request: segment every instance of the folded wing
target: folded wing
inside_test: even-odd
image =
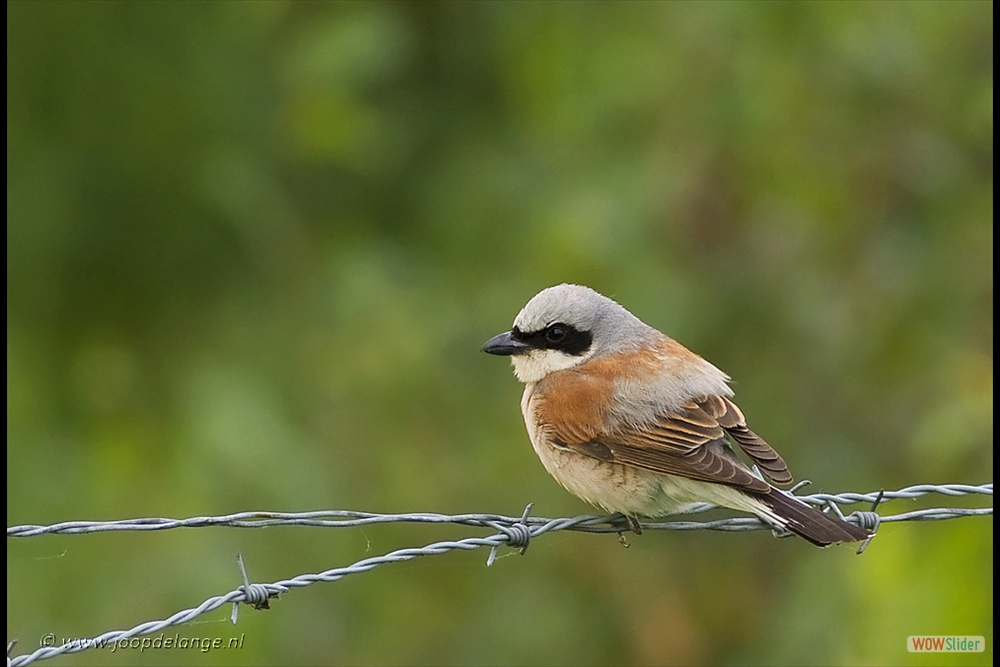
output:
[[[700,481],[724,484],[760,493],[770,492],[769,484],[751,473],[734,455],[728,445],[727,438],[740,447],[769,479],[777,483],[789,483],[792,478],[782,457],[762,439],[747,428],[744,416],[733,402],[721,396],[712,396],[685,404],[680,410],[663,415],[653,423],[625,426],[602,434],[586,434],[560,429],[550,435],[557,446],[579,451],[595,458]]]

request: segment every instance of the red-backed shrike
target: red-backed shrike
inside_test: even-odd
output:
[[[685,510],[700,501],[752,513],[819,546],[864,540],[870,535],[864,529],[823,513],[772,486],[734,454],[733,445],[738,446],[764,476],[778,484],[792,482],[786,463],[770,445],[748,428],[741,410],[732,402],[728,375],[675,341],[639,320],[622,306],[587,287],[565,284],[542,290],[516,316],[512,330],[492,338],[483,347],[484,352],[511,357],[516,377],[526,385],[521,406],[530,440],[545,469],[567,490],[593,505],[626,515],[634,529],[638,529],[637,516],[656,517]]]

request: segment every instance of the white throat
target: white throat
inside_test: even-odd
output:
[[[526,354],[513,356],[511,358],[515,374],[519,381],[526,384],[539,381],[550,373],[572,368],[581,364],[592,356],[592,351],[575,357],[558,350],[550,349],[535,349]]]

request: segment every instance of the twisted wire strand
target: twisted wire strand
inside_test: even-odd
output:
[[[8,647],[7,667],[17,667],[61,655],[109,645],[138,636],[152,634],[183,623],[228,604],[246,603],[259,608],[267,608],[267,600],[292,589],[320,582],[333,582],[350,575],[367,572],[379,566],[452,551],[491,547],[487,565],[492,564],[497,548],[506,545],[525,551],[531,539],[547,533],[568,530],[596,533],[620,533],[628,529],[628,522],[621,515],[601,516],[582,516],[551,519],[528,516],[529,506],[520,518],[483,514],[448,515],[423,513],[407,514],[382,514],[336,510],[300,513],[248,512],[223,516],[183,519],[148,518],[106,522],[65,522],[48,526],[15,526],[7,529],[8,537],[30,537],[45,534],[77,534],[118,530],[160,530],[172,528],[218,526],[249,528],[279,525],[298,525],[342,527],[392,522],[453,523],[496,530],[494,535],[437,542],[421,547],[399,549],[380,556],[365,558],[350,565],[267,584],[249,584],[241,558],[239,562],[244,585],[226,594],[209,598],[196,607],[180,611],[167,618],[143,623],[127,630],[110,631],[89,639],[81,639],[11,657],[12,644]],[[954,484],[914,486],[892,492],[817,494],[797,498],[814,505],[847,504],[906,498],[917,498],[934,492],[950,496],[973,495],[993,495],[992,483],[976,486]],[[702,529],[737,532],[772,528],[754,517],[733,517],[714,521],[675,521],[642,523],[644,529],[698,530]],[[992,515],[993,508],[951,508],[941,507],[917,510],[895,515],[875,515],[879,522],[940,520],[977,515]],[[864,525],[874,512],[855,512],[846,519]],[[715,507],[700,505],[689,513],[699,513]],[[236,621],[235,607],[231,618]]]
[[[141,518],[111,521],[71,521],[48,525],[21,525],[7,528],[7,537],[32,537],[45,534],[77,534],[112,531],[146,531],[217,526],[240,528],[259,528],[277,526],[354,527],[382,523],[400,522],[423,523],[450,523],[478,527],[491,527],[491,522],[509,526],[523,522],[520,518],[491,514],[471,514],[449,515],[433,513],[378,513],[344,510],[321,510],[295,513],[262,511],[251,511],[218,516],[193,517],[184,519],[160,518]],[[978,495],[993,495],[993,483],[979,485],[950,484],[942,485],[923,484],[883,493],[883,502],[893,499],[914,499],[933,493],[951,496]],[[831,502],[839,504],[873,503],[880,492],[865,493],[817,494],[795,496],[801,501],[818,506],[825,506]],[[742,518],[707,522],[695,522],[694,528],[687,522],[675,522],[643,524],[667,529],[688,530],[700,529],[727,530],[728,522],[733,521],[735,526],[742,526]],[[715,509],[716,505],[701,503],[688,510],[685,514],[696,514]],[[581,525],[573,529],[585,532],[614,532],[587,525]],[[530,525],[539,525],[549,519],[533,517],[525,520]],[[591,517],[599,522],[607,517]]]

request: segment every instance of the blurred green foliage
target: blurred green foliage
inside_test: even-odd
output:
[[[47,3],[7,2],[7,524],[328,508],[517,514],[531,500],[540,516],[590,512],[545,475],[529,446],[518,410],[519,386],[503,363],[478,351],[538,289],[563,281],[590,284],[728,371],[749,420],[816,489],[865,491],[928,482],[984,482],[993,479],[993,4],[989,3]],[[937,523],[886,525],[864,557],[760,534],[645,534],[624,551],[613,537],[557,534],[486,570],[486,552],[448,554],[290,593],[262,614],[244,611],[235,629],[224,611],[179,631],[182,636],[246,636],[241,651],[86,652],[59,664],[992,664],[992,518]],[[243,551],[253,581],[272,581],[470,532],[446,527],[392,526],[340,532],[315,529],[207,530],[55,537],[8,542],[7,635],[31,651],[42,634],[83,637],[166,616],[238,585],[234,554]],[[986,635],[986,654],[911,656],[904,646],[911,634]]]

